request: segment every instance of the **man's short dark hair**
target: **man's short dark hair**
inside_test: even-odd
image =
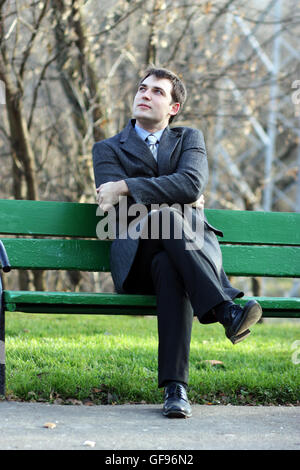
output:
[[[172,84],[172,89],[171,94],[173,102],[180,103],[180,110],[183,105],[186,99],[186,89],[184,84],[180,78],[176,74],[169,70],[164,68],[149,67],[146,71],[144,77],[140,81],[140,85],[147,77],[154,75],[158,79],[168,79]],[[176,116],[170,116],[169,122],[171,123]]]

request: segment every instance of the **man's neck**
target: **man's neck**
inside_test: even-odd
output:
[[[160,123],[156,124],[144,122],[141,122],[137,120],[136,123],[137,126],[149,132],[154,134],[155,132],[164,130],[168,125],[168,123]]]

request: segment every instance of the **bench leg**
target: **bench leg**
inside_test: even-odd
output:
[[[5,394],[5,312],[3,298],[2,284],[1,277],[0,278],[0,396]]]

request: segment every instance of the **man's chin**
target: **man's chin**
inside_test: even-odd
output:
[[[150,109],[144,109],[143,111],[139,110],[135,113],[134,113],[133,117],[137,120],[141,122],[142,121],[148,122],[152,122],[153,121],[153,117],[151,117],[150,112],[149,114]]]
[[[133,114],[133,118],[136,119],[136,124],[146,130],[150,130],[151,131],[155,130],[164,129],[168,124],[153,118],[153,115],[152,118],[149,114],[136,112],[136,113]]]
[[[136,120],[137,124],[151,126],[151,127],[155,126],[156,122],[156,121],[153,120],[153,117],[151,120],[151,116],[146,116],[143,114],[137,113],[133,116]]]

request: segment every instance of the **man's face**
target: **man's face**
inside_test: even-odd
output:
[[[139,86],[138,90],[134,99],[133,108],[133,117],[136,118],[138,125],[150,131],[159,130],[165,128],[168,124],[170,116],[177,114],[180,106],[179,103],[174,103],[171,95],[172,89],[172,83],[167,79],[158,79],[153,74],[144,80]]]

